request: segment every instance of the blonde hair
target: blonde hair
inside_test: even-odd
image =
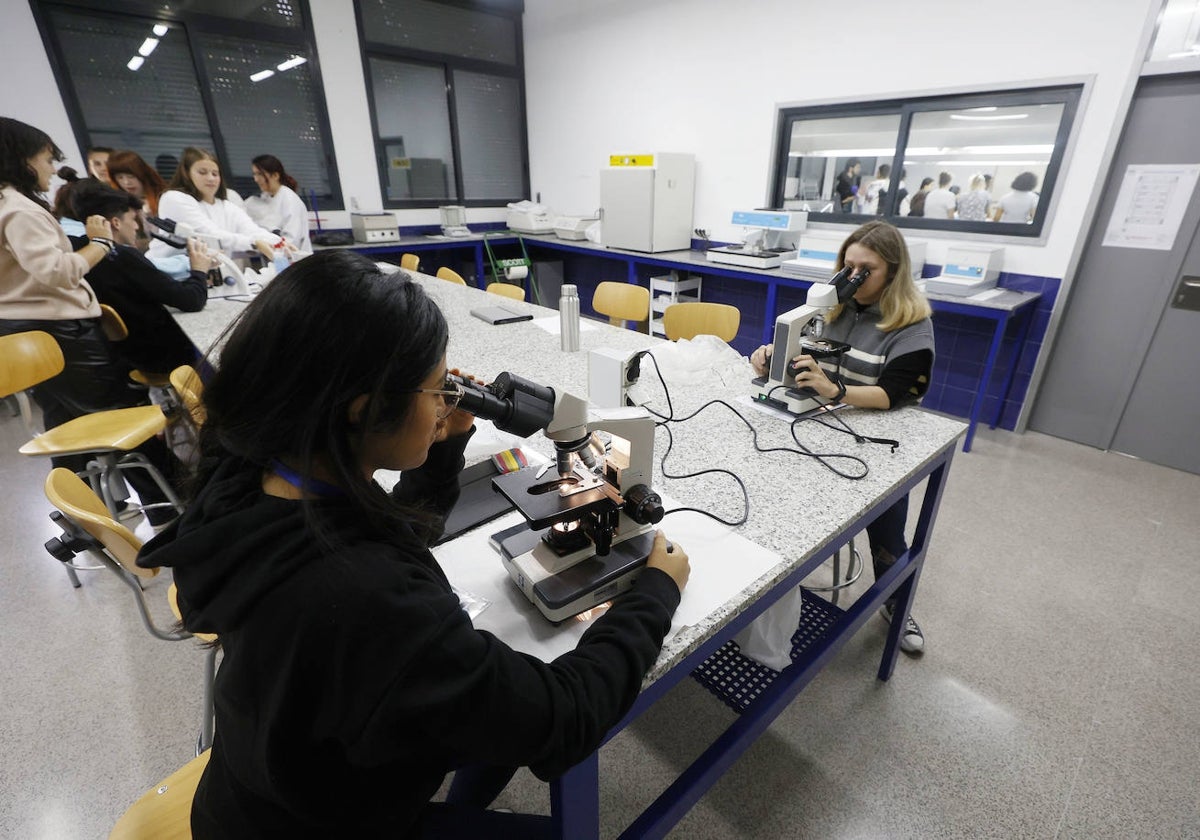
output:
[[[929,303],[913,281],[911,261],[905,241],[899,230],[886,222],[875,220],[860,226],[847,237],[839,250],[835,267],[839,272],[844,266],[846,252],[849,246],[857,243],[877,254],[888,266],[888,280],[879,302],[882,317],[878,326],[881,331],[890,332],[906,327],[930,317],[932,312]],[[844,304],[838,304],[825,319],[832,324],[844,311]]]
[[[985,189],[986,185],[986,180],[981,172],[972,175],[969,182],[969,190],[973,191],[976,190]]]

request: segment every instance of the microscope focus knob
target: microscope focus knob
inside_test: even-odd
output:
[[[639,524],[656,524],[661,521],[666,513],[659,495],[646,485],[640,484],[635,486],[624,494],[625,500],[624,510],[629,517]]]

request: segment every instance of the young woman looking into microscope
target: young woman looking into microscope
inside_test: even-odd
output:
[[[420,837],[536,836],[547,819],[485,811],[517,766],[529,765],[540,778],[551,779],[588,756],[631,706],[659,651],[689,574],[687,555],[658,534],[646,568],[633,587],[585,632],[576,649],[548,663],[513,650],[491,634],[476,630],[427,544],[441,531],[441,515],[453,504],[474,417],[457,407],[459,392],[447,382],[447,323],[434,301],[403,273],[383,275],[372,261],[351,252],[321,252],[289,267],[248,306],[221,351],[218,370],[202,394],[208,418],[201,428],[201,464],[194,497],[180,520],[144,547],[140,563],[172,567],[184,623],[190,631],[216,633],[225,654],[215,684],[216,738],[191,811],[194,837],[275,836]],[[371,479],[378,468],[403,471],[397,490],[389,496]],[[446,803],[429,803],[450,771],[457,771]]]
[[[856,272],[866,269],[870,273],[851,300],[834,308],[826,318],[825,338],[849,343],[852,349],[843,356],[840,374],[826,369],[808,354],[795,357],[795,386],[809,388],[825,401],[865,408],[885,410],[917,401],[928,388],[934,357],[934,341],[930,305],[913,281],[910,257],[901,232],[883,221],[870,221],[852,232],[839,249],[835,271],[848,266]],[[908,500],[907,494],[867,527],[876,578],[883,574],[908,547],[905,536]],[[906,653],[920,653],[924,646],[923,632],[910,615],[899,644]],[[766,344],[754,351],[749,360],[759,375],[767,375],[772,347]],[[890,623],[894,606],[894,597],[880,612]]]

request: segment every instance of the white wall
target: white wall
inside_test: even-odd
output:
[[[524,27],[532,190],[557,209],[574,212],[598,206],[599,172],[612,152],[685,151],[697,155],[697,184],[694,226],[707,229],[717,239],[737,240],[741,232],[728,224],[731,210],[761,206],[768,196],[776,111],[781,104],[891,98],[919,93],[1019,87],[1035,81],[1091,79],[1090,89],[1076,125],[1077,139],[1057,192],[1056,207],[1043,245],[1016,244],[1006,237],[1005,270],[1064,278],[1083,229],[1106,153],[1120,128],[1144,53],[1148,19],[1159,10],[1160,0],[1006,0],[989,4],[948,0],[863,0],[854,4],[759,0],[739,4],[718,0],[526,0]],[[941,263],[945,245],[933,239],[929,260]]]
[[[29,4],[18,0],[0,0],[0,111],[0,115],[20,120],[44,130],[68,156],[65,162],[82,173],[86,169],[81,150],[76,145],[69,120]]]

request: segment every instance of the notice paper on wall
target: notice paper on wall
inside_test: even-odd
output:
[[[1127,166],[1102,244],[1111,247],[1171,250],[1200,173],[1200,164],[1148,165]]]

